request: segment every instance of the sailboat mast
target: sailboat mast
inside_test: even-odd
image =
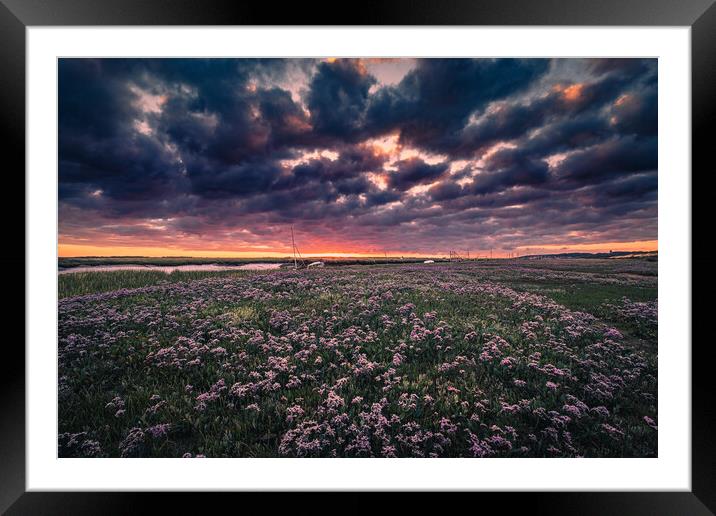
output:
[[[291,226],[292,247],[293,251],[294,261],[294,265],[295,269],[297,269],[296,250],[295,240],[294,237],[293,226]]]

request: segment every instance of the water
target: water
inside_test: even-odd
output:
[[[58,274],[86,272],[136,271],[161,271],[169,274],[175,271],[211,271],[254,270],[271,270],[280,268],[282,264],[278,263],[247,263],[249,264],[237,265],[201,264],[179,265],[175,266],[153,265],[114,265],[92,266],[83,266],[75,267],[59,270]]]

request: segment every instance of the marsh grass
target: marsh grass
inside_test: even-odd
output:
[[[516,265],[435,264],[429,268],[400,266],[352,267],[307,271],[183,272],[127,271],[61,275],[59,420],[61,456],[107,456],[180,457],[186,453],[218,457],[340,456],[484,456],[574,457],[655,456],[657,448],[657,430],[644,422],[644,415],[656,419],[656,323],[631,317],[622,309],[625,299],[651,302],[657,298],[654,277],[637,280],[621,275],[612,264],[596,264],[596,273],[580,262],[541,269]],[[563,423],[571,395],[585,401],[591,409]],[[623,343],[604,343],[607,328],[616,327],[626,335]],[[506,346],[495,359],[482,357],[497,336]],[[298,405],[304,412],[294,420],[286,416]],[[513,414],[504,408],[522,403],[527,407]],[[606,416],[591,411],[603,405],[609,409]],[[573,379],[557,376],[552,371],[569,371]],[[631,272],[637,266],[621,260],[620,265]],[[566,320],[577,320],[577,334]],[[500,361],[510,356],[515,362],[506,366]],[[618,433],[604,433],[606,423]],[[335,409],[326,403],[339,398]],[[248,388],[244,395],[235,386]]]
[[[246,271],[174,271],[170,273],[159,271],[147,271],[120,270],[116,271],[82,272],[58,275],[58,295],[60,299],[68,297],[112,291],[122,289],[130,289],[169,283],[184,282],[213,277],[241,276]]]

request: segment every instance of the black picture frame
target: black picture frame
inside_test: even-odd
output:
[[[0,0],[0,111],[3,133],[0,143],[6,196],[2,204],[5,238],[12,243],[1,256],[6,268],[25,269],[25,278],[33,272],[26,267],[25,226],[19,223],[18,213],[25,213],[25,182],[20,170],[25,170],[25,31],[28,26],[147,25],[475,25],[526,25],[691,26],[692,120],[692,168],[704,174],[712,145],[710,135],[716,118],[714,86],[716,74],[716,0],[508,0],[431,2],[426,0],[385,0],[380,3],[368,0],[355,9],[327,9],[302,3],[285,3],[279,8],[270,3],[243,3],[219,0],[100,0]],[[709,354],[710,340],[697,340],[693,329],[704,326],[709,305],[695,302],[692,292],[692,333],[692,492],[625,492],[486,494],[479,496],[490,499],[500,496],[501,510],[526,503],[535,511],[556,514],[712,514],[716,509],[716,435],[713,431],[716,407]],[[165,509],[180,503],[184,513],[193,508],[185,496],[174,494],[25,492],[25,352],[18,339],[24,339],[25,302],[19,303],[18,296],[25,300],[24,277],[10,273],[5,282],[7,296],[4,323],[15,329],[18,338],[6,338],[0,365],[2,408],[0,415],[0,510],[12,514],[83,514],[140,512],[151,498],[160,497]],[[697,197],[708,195],[708,189],[694,189],[692,171],[692,235],[705,234],[708,217]],[[692,265],[704,270],[709,256],[706,240],[692,240]],[[709,279],[699,282],[700,291],[710,287]],[[670,343],[688,349],[689,343]],[[683,174],[686,181],[688,171],[669,171]]]

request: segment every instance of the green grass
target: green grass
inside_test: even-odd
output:
[[[212,277],[235,276],[246,275],[246,271],[174,271],[170,273],[159,271],[135,271],[120,270],[116,271],[82,272],[63,274],[58,274],[58,298],[63,298],[105,292],[121,289],[131,289],[167,283],[183,282]]]
[[[591,283],[531,283],[510,285],[518,290],[524,290],[543,295],[572,310],[589,313],[603,321],[612,325],[618,329],[633,341],[640,341],[652,343],[655,349],[657,327],[646,326],[639,321],[621,317],[615,309],[625,298],[638,302],[653,301],[658,298],[658,289],[656,285],[630,285]]]
[[[556,302],[565,306],[570,309],[592,313],[599,310],[600,306],[606,303],[614,303],[626,297],[634,301],[649,301],[657,298],[658,290],[656,286],[616,285],[593,283],[570,284],[548,283],[534,283],[530,284],[517,284],[512,287],[522,289],[549,297]]]

